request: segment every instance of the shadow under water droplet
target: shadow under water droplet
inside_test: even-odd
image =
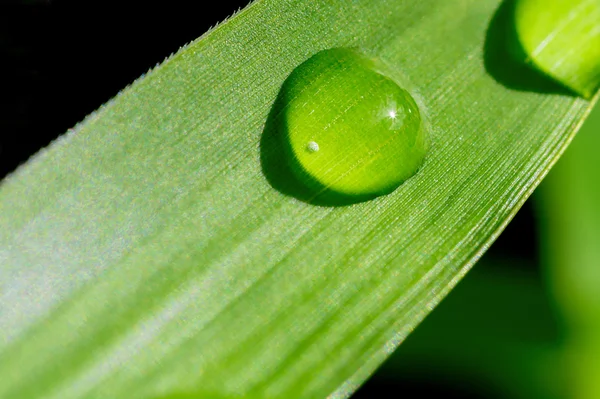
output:
[[[351,196],[329,190],[317,183],[309,187],[297,178],[293,168],[297,168],[296,172],[302,169],[296,160],[287,156],[288,150],[284,147],[290,144],[285,140],[287,128],[286,121],[282,114],[284,112],[287,101],[285,97],[285,82],[269,114],[260,142],[260,153],[261,165],[264,176],[272,187],[283,194],[314,205],[333,207],[338,206],[345,206],[370,200],[380,195],[359,196],[355,195]]]
[[[550,77],[526,62],[528,57],[518,39],[514,19],[515,0],[505,0],[500,6],[494,15],[487,30],[484,48],[484,64],[487,72],[499,83],[513,90],[576,96],[572,91],[558,83]]]

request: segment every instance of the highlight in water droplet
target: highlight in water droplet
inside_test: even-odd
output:
[[[422,111],[399,75],[379,60],[367,56],[355,49],[335,48],[319,52],[296,68],[283,84],[265,130],[265,137],[270,132],[280,145],[279,151],[283,156],[280,162],[285,162],[293,178],[299,182],[303,192],[299,194],[297,190],[286,190],[293,195],[306,201],[330,205],[354,203],[392,192],[402,183],[416,173],[423,161],[427,151],[427,128]],[[274,186],[286,179],[272,172],[269,179]],[[263,159],[268,145],[263,137]]]

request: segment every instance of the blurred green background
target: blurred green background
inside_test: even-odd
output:
[[[596,107],[569,149],[501,236],[469,274],[353,398],[380,398],[442,396],[446,398],[549,399],[559,398],[598,399],[600,395],[600,159],[596,154],[600,145],[600,107]],[[0,110],[0,178],[105,102],[129,83],[184,44],[204,33],[208,28],[245,5],[247,1],[222,1],[197,14],[194,3],[178,2],[161,3],[126,1],[97,4],[68,1],[30,1],[6,1],[0,4],[0,54],[3,82]],[[137,13],[144,7],[144,19]]]

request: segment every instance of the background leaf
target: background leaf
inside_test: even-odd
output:
[[[596,106],[576,140],[542,186],[537,201],[541,214],[544,261],[547,265],[549,280],[558,307],[563,315],[566,334],[565,347],[569,384],[569,398],[594,398],[600,396],[600,384],[597,377],[600,373],[600,299],[597,294],[600,283],[600,252],[597,244],[600,238],[600,181],[599,177],[600,163],[594,152],[600,143],[600,106]]]
[[[432,2],[356,2],[352,6],[274,1],[260,1],[170,59],[4,181],[0,191],[0,262],[3,276],[0,291],[3,312],[0,319],[0,396],[26,398],[151,398],[170,395],[276,397],[348,396],[452,287],[501,230],[570,139],[590,104],[574,97],[515,91],[496,82],[484,66],[486,35],[499,1]],[[433,147],[422,171],[389,196],[345,208],[324,208],[303,203],[274,191],[261,173],[258,145],[266,117],[282,82],[295,66],[319,50],[330,47],[360,45],[401,70],[418,89],[432,124]]]

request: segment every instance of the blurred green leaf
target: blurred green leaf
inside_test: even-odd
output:
[[[126,90],[3,182],[0,188],[0,397],[26,399],[150,399],[183,393],[208,399],[202,391],[226,397],[337,398],[349,396],[456,284],[500,232],[572,138],[591,103],[569,96],[515,91],[495,81],[484,66],[484,55],[501,50],[493,45],[489,24],[500,2],[496,0],[310,2],[261,0],[187,47]],[[259,144],[269,110],[285,77],[300,63],[323,48],[359,46],[398,69],[412,81],[431,121],[431,148],[422,170],[393,193],[362,204],[335,208],[306,204],[271,188],[261,169]]]
[[[517,261],[504,258],[491,258],[486,256],[442,302],[433,314],[424,320],[397,351],[393,354],[378,372],[380,377],[396,378],[400,377],[433,380],[449,380],[458,385],[462,385],[484,397],[515,399],[554,399],[565,398],[566,367],[561,350],[561,333],[558,320],[542,282]]]
[[[541,187],[540,194],[535,197],[541,213],[544,262],[550,270],[551,284],[558,304],[563,313],[568,331],[567,354],[571,364],[569,376],[571,383],[570,397],[580,399],[594,399],[600,397],[600,307],[600,214],[600,158],[596,155],[600,144],[600,107],[597,106],[582,128],[575,141]]]

